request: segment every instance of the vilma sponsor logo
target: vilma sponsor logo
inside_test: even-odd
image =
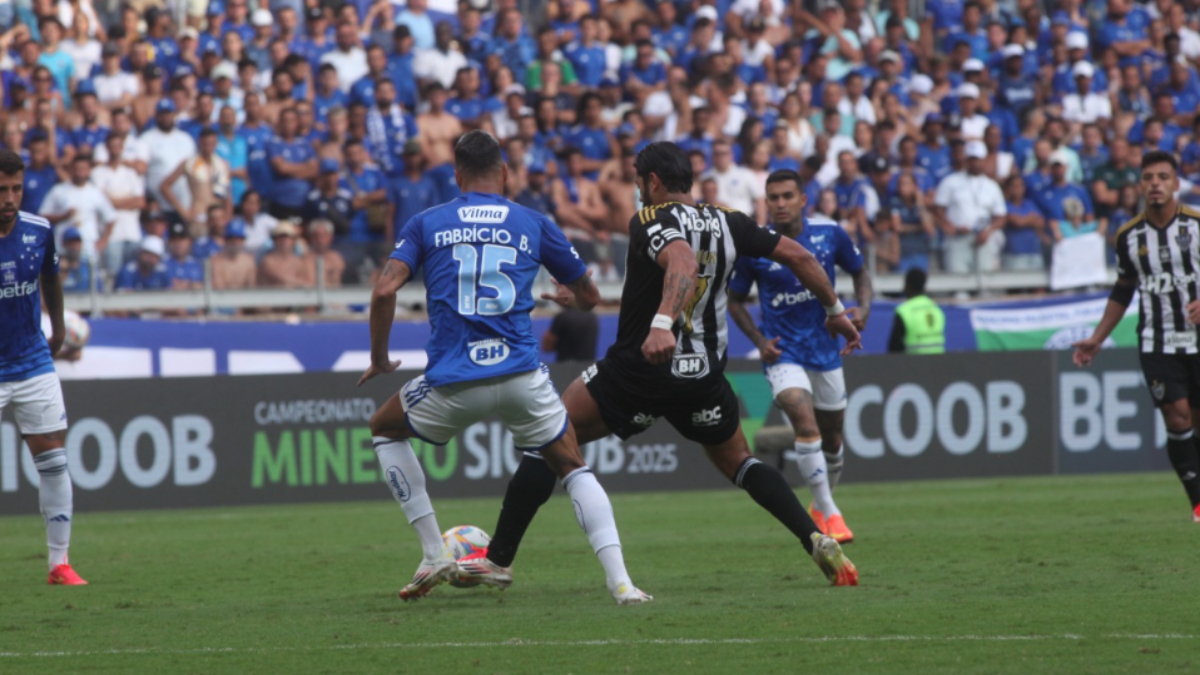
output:
[[[395,466],[390,466],[386,471],[387,482],[391,486],[399,501],[406,502],[411,498],[411,490],[408,482],[402,470]]]
[[[509,206],[470,206],[458,208],[459,219],[464,222],[471,223],[501,223],[505,221],[509,212]]]

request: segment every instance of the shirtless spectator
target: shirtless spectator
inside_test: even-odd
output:
[[[224,233],[224,244],[220,252],[212,256],[211,263],[212,284],[214,289],[219,290],[245,289],[255,287],[257,272],[254,257],[245,251],[246,229],[242,221],[236,220],[226,225]]]
[[[635,182],[636,176],[635,163],[636,153],[624,153],[617,163],[616,167],[609,165],[602,174],[599,188],[603,199],[608,209],[609,216],[605,228],[609,237],[610,256],[613,262],[618,281],[624,278],[626,260],[628,249],[628,226],[638,207]]]
[[[210,127],[201,131],[198,146],[198,154],[181,162],[172,173],[165,178],[161,188],[163,196],[173,209],[191,225],[195,236],[203,235],[203,223],[209,207],[217,203],[225,203],[228,212],[232,212],[231,193],[231,170],[228,163],[216,154],[218,130]],[[191,202],[185,205],[178,200],[176,193],[171,188],[181,177],[186,181]]]
[[[296,254],[297,227],[289,221],[281,221],[272,232],[273,249],[262,256],[258,271],[258,285],[264,287],[287,288],[309,288],[315,286],[312,266],[306,258]]]
[[[333,224],[327,220],[320,219],[311,221],[308,227],[308,236],[309,250],[305,257],[307,265],[311,267],[311,278],[315,280],[317,276],[317,260],[322,259],[324,268],[324,278],[326,287],[340,287],[345,270],[346,264],[344,259],[340,253],[332,249],[334,234]]]
[[[574,229],[590,237],[606,239],[605,227],[608,216],[608,211],[601,197],[600,191],[595,182],[587,179],[583,174],[583,154],[578,148],[569,148],[563,155],[558,179],[553,186],[553,195],[559,224],[565,230]]]
[[[425,96],[429,106],[429,111],[418,116],[417,123],[428,167],[432,170],[447,165],[452,165],[454,157],[453,143],[464,131],[462,124],[456,117],[445,111],[445,104],[449,97],[449,93],[438,81],[427,86]]]
[[[134,100],[132,104],[133,121],[138,129],[145,129],[155,117],[157,104],[166,94],[164,87],[164,76],[162,67],[156,64],[152,64],[145,67],[142,73],[142,82],[141,93]]]

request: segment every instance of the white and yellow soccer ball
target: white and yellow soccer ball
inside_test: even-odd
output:
[[[456,560],[485,549],[490,544],[490,536],[480,528],[468,525],[459,525],[445,531],[442,536],[445,546]],[[468,588],[476,586],[478,582],[464,582],[456,579],[449,582],[454,586],[460,588]]]

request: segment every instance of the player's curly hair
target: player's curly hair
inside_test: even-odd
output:
[[[691,190],[694,179],[691,162],[687,154],[675,143],[663,141],[649,144],[639,152],[635,161],[635,169],[638,177],[647,183],[651,174],[657,175],[667,191],[673,193],[685,193]]]
[[[455,144],[455,168],[460,176],[481,177],[499,169],[504,164],[499,143],[496,138],[486,131],[478,130],[473,130],[461,136]]]
[[[0,173],[10,176],[14,175],[25,170],[25,165],[19,155],[11,150],[5,148],[0,150]]]

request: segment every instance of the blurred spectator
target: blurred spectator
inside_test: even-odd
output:
[[[261,195],[256,190],[249,190],[244,195],[238,209],[236,217],[232,219],[231,224],[238,224],[243,234],[245,249],[254,255],[269,244],[271,233],[278,222],[275,218],[263,212]]]
[[[226,227],[223,234],[224,243],[219,253],[213,255],[210,259],[212,279],[212,285],[215,290],[224,290],[253,288],[256,284],[257,272],[254,257],[245,251],[246,232],[244,224],[239,221],[232,221]]]
[[[177,221],[169,227],[166,246],[168,254],[163,265],[171,282],[171,287],[178,290],[191,290],[203,288],[204,270],[202,265],[192,254],[193,241],[188,227],[183,223]]]
[[[142,237],[139,212],[147,206],[145,195],[145,183],[134,169],[122,162],[126,137],[113,131],[104,142],[105,153],[108,159],[107,163],[95,166],[91,171],[90,180],[108,199],[115,211],[114,226],[101,258],[103,269],[109,274],[114,276],[135,253]]]
[[[208,208],[204,222],[204,231],[201,237],[196,238],[192,248],[192,255],[200,260],[205,260],[218,253],[223,247],[223,239],[225,228],[229,221],[228,212],[224,204],[219,202],[211,204]]]
[[[320,57],[320,64],[328,63],[333,65],[338,73],[339,85],[343,92],[349,93],[351,86],[368,73],[369,69],[367,63],[366,54],[360,43],[358,28],[349,22],[341,22],[336,29],[336,49],[330,50]],[[409,1],[410,8],[424,0]]]
[[[279,223],[272,232],[272,249],[260,258],[258,272],[258,285],[264,287],[299,288],[311,287],[315,286],[312,265],[302,256],[297,254],[296,247],[298,231],[295,225],[288,219]]]
[[[41,129],[35,129],[28,137],[29,160],[25,172],[25,181],[20,210],[32,213],[40,213],[41,207],[46,197],[59,181],[59,174],[51,161],[49,140]]]
[[[344,276],[347,271],[347,264],[339,252],[331,248],[334,238],[334,226],[329,220],[318,219],[310,222],[308,226],[308,252],[306,256],[307,261],[312,267],[312,278],[316,280],[318,272],[318,260],[320,260],[324,271],[324,282],[327,287],[340,287]]]
[[[722,138],[713,144],[713,168],[703,176],[713,178],[717,184],[717,201],[724,206],[751,216],[759,223],[766,223],[765,181],[758,181],[748,168],[734,164],[731,144]]]
[[[276,130],[276,136],[267,143],[266,155],[271,168],[271,215],[279,219],[302,217],[305,200],[311,190],[310,180],[317,178],[319,163],[312,145],[305,139],[297,137],[298,122],[296,110],[287,108],[281,111]]]
[[[196,143],[188,133],[176,127],[175,122],[177,110],[176,105],[170,98],[162,98],[155,106],[154,127],[140,134],[140,140],[148,150],[146,180],[148,194],[163,208],[172,208],[172,204],[162,193],[162,185],[165,179],[174,173],[186,162],[195,158],[197,151]],[[174,202],[180,205],[192,205],[187,182],[176,181],[170,188]]]
[[[1096,124],[1106,129],[1112,117],[1111,103],[1107,93],[1092,92],[1091,82],[1095,74],[1095,68],[1088,61],[1080,61],[1071,68],[1076,87],[1075,91],[1063,98],[1062,117],[1072,125],[1070,134],[1073,138],[1079,133],[1083,124]]]
[[[1004,197],[997,183],[983,173],[983,165],[987,157],[987,148],[981,141],[975,141],[966,145],[966,168],[947,177],[939,183],[935,198],[935,217],[944,233],[943,267],[950,273],[990,272],[999,269],[1006,209]]]
[[[67,227],[61,232],[62,246],[60,250],[59,273],[64,292],[73,293],[89,292],[94,283],[99,289],[100,280],[95,272],[95,267],[90,260],[83,256],[83,247],[82,236],[77,228]]]
[[[322,159],[319,164],[319,173],[314,187],[306,197],[302,214],[304,220],[324,219],[332,223],[338,236],[343,237],[349,233],[353,212],[352,206],[353,194],[341,177],[341,168],[335,159]]]
[[[599,327],[599,322],[595,313],[572,309],[567,309],[556,313],[541,341],[542,351],[555,353],[555,362],[573,361],[590,362],[595,359]]]
[[[59,232],[66,227],[75,227],[81,234],[85,256],[95,261],[108,243],[114,227],[117,214],[108,198],[97,186],[90,182],[92,167],[92,157],[87,154],[77,154],[69,166],[69,182],[57,184],[47,194],[39,211]]]
[[[853,152],[845,149],[838,154],[837,163],[839,174],[837,180],[830,186],[837,198],[837,203],[842,219],[851,223],[850,229],[857,234],[859,244],[874,241],[874,232],[868,223],[866,212],[869,198],[868,192],[874,193],[868,181],[859,174],[858,165]]]
[[[404,173],[388,182],[386,188],[386,202],[389,216],[386,240],[392,244],[397,243],[397,238],[404,226],[415,215],[438,204],[437,188],[428,172],[425,171],[425,164],[421,152],[421,142],[414,139],[409,141],[404,147]],[[521,203],[518,197],[517,202]]]
[[[559,224],[573,241],[578,240],[590,241],[594,238],[604,238],[603,229],[607,216],[607,212],[596,184],[585,176],[583,171],[584,160],[582,151],[572,146],[563,153],[559,167],[559,175],[552,188],[553,201],[555,205],[554,212]]]
[[[453,26],[446,22],[440,22],[435,30],[435,43],[426,47],[419,47],[412,58],[412,73],[422,85],[422,91],[431,83],[436,82],[446,89],[452,87],[460,69],[468,67],[467,57],[462,54],[454,40]]]
[[[210,206],[214,204],[223,204],[229,209],[232,177],[229,164],[216,153],[218,131],[210,127],[200,133],[197,153],[181,162],[161,183],[162,195],[167,204],[186,221],[195,233],[202,232],[206,215]],[[174,185],[182,178],[185,182],[187,201],[179,200]]]
[[[912,170],[902,170],[894,176],[895,190],[887,202],[892,229],[897,235],[899,251],[896,271],[902,273],[914,268],[928,272],[930,268],[930,256],[936,236],[936,231],[932,215],[926,207],[924,195],[920,192],[918,182]]]
[[[1046,220],[1041,210],[1035,201],[1027,197],[1024,179],[1020,174],[1014,174],[1005,181],[1004,185],[1006,208],[1004,231],[1005,241],[1002,259],[1003,270],[1044,270],[1043,243],[1046,237]]]
[[[135,259],[129,262],[122,268],[115,281],[115,291],[166,290],[171,288],[172,282],[162,262],[166,254],[165,245],[161,237],[148,235],[141,242]]]
[[[1068,182],[1067,177],[1069,157],[1059,151],[1055,151],[1050,158],[1051,183],[1036,194],[1035,198],[1047,220],[1049,232],[1055,242],[1086,232],[1095,231],[1097,225],[1095,221],[1095,211],[1087,191],[1080,185]]]

